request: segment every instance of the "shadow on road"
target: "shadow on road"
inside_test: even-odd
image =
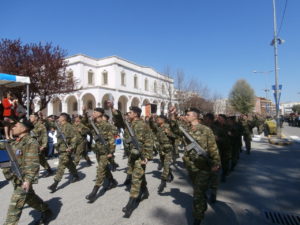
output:
[[[7,185],[9,183],[6,179],[5,181],[0,181],[0,189]]]

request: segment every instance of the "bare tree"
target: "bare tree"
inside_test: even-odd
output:
[[[18,75],[22,75],[30,77],[31,82],[30,87],[30,105],[32,105],[34,99],[39,99],[40,103],[40,110],[44,109],[52,98],[59,94],[76,91],[76,82],[71,74],[65,74],[66,65],[67,65],[65,60],[66,52],[58,46],[54,46],[50,43],[43,44],[39,43],[23,44],[20,39],[16,40],[2,39],[0,42],[0,72]],[[25,94],[25,88],[14,88],[13,91],[22,104],[22,98]]]

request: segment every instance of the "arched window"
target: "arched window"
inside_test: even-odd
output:
[[[122,71],[121,74],[121,84],[122,86],[126,86],[126,75],[124,71]]]
[[[94,74],[92,70],[89,70],[88,73],[88,85],[93,85],[94,83]]]
[[[136,74],[134,77],[134,88],[136,88],[137,90],[138,86],[138,78]]]
[[[158,82],[154,81],[154,92],[157,93],[157,83]]]
[[[146,78],[144,82],[144,87],[145,91],[148,91],[148,79]]]
[[[104,70],[102,74],[102,85],[107,85],[108,83],[108,75],[107,71]]]

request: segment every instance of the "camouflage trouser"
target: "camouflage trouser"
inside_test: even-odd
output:
[[[165,152],[161,152],[160,155],[160,159],[163,166],[163,171],[161,175],[161,179],[163,180],[167,180],[168,176],[170,172],[170,167],[172,160],[172,150],[170,149],[169,151]]]
[[[205,211],[207,210],[207,205],[206,192],[208,189],[209,185],[209,181],[211,174],[210,172],[204,171],[195,172],[189,171],[189,175],[192,181],[193,185],[193,217],[196,219],[203,220]]]
[[[43,200],[38,196],[37,196],[32,188],[30,188],[29,192],[25,192],[20,185],[16,185],[14,189],[11,199],[7,214],[6,220],[4,224],[5,225],[14,225],[18,224],[18,222],[21,216],[23,207],[24,207],[25,203],[26,203],[31,207],[41,212],[45,212],[48,208],[47,204],[43,202]]]
[[[217,192],[219,185],[219,173],[217,172],[211,172],[210,181],[210,186],[209,186],[211,190],[212,193],[216,195],[217,193]]]
[[[177,139],[179,138],[175,139],[174,146],[174,153],[175,155],[179,155],[179,148],[181,141],[181,139]]]
[[[77,175],[77,172],[76,167],[72,160],[71,153],[65,152],[61,152],[59,155],[59,162],[56,173],[54,180],[60,182],[64,174],[65,168],[67,167],[72,175]]]
[[[97,158],[98,164],[96,174],[96,179],[95,184],[96,186],[100,186],[103,185],[104,181],[105,178],[112,179],[113,179],[113,176],[111,172],[108,167],[109,161],[107,157],[107,155],[98,155]]]
[[[246,150],[250,152],[251,148],[251,135],[247,135],[243,136],[243,137],[245,144]]]
[[[46,170],[50,169],[50,167],[45,157],[45,153],[46,152],[42,151],[39,153],[39,157],[40,165],[46,169]]]
[[[78,145],[77,146],[75,151],[74,162],[74,163],[76,167],[79,163],[81,159],[82,158],[83,158],[87,161],[90,161],[90,159],[87,153],[87,143],[84,141]]]
[[[219,154],[221,159],[222,170],[223,174],[228,174],[229,170],[230,163],[231,157],[231,147],[229,146],[218,146],[219,150]]]
[[[130,193],[130,197],[135,198],[136,198],[139,196],[141,188],[147,187],[146,186],[147,184],[145,176],[145,172],[146,166],[141,164],[142,160],[140,159],[135,160],[131,160],[129,159],[127,174],[132,175],[131,186]]]
[[[233,166],[234,165],[236,165],[239,158],[240,152],[240,144],[238,139],[234,139],[236,140],[233,140],[232,146],[231,151],[232,149],[232,155],[231,157]]]

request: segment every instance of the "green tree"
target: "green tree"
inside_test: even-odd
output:
[[[296,113],[300,113],[300,104],[296,104],[298,105],[293,105],[292,110],[292,111]]]
[[[250,86],[245,80],[238,80],[233,87],[229,95],[229,102],[233,109],[239,112],[244,114],[252,112],[253,109],[255,105],[255,99],[256,99],[254,91]]]

